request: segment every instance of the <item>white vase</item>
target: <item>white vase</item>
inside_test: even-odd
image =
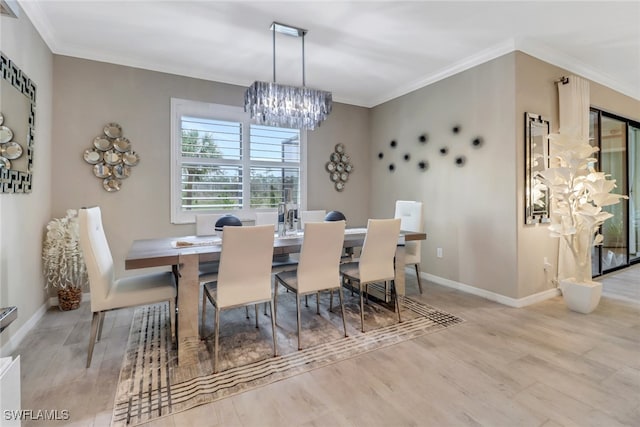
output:
[[[602,283],[590,281],[581,282],[577,282],[572,278],[560,280],[560,287],[565,303],[570,310],[586,314],[591,313],[597,306],[600,300],[602,292]]]

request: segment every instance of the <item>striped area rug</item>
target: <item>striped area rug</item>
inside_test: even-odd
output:
[[[343,360],[429,333],[439,331],[462,322],[461,318],[406,297],[404,301],[402,313],[404,322],[398,324],[394,313],[378,310],[390,318],[387,325],[364,332],[349,332],[349,336],[331,340],[322,339],[317,343],[300,351],[295,350],[276,357],[269,357],[270,341],[263,338],[262,359],[239,366],[231,367],[212,375],[210,356],[212,350],[204,341],[200,343],[199,353],[200,361],[192,366],[175,366],[175,351],[171,345],[168,318],[168,304],[161,304],[139,307],[135,313],[117,388],[112,421],[113,426],[136,425],[224,398]],[[266,334],[270,337],[270,320],[264,320]],[[357,318],[354,313],[348,313],[347,320],[353,322]],[[282,315],[279,307],[278,312],[279,330]],[[356,311],[357,307],[346,305],[350,311]],[[221,343],[221,353],[226,348]],[[331,324],[332,329],[340,330]],[[303,335],[310,332],[303,330]],[[372,317],[376,314],[366,313]]]

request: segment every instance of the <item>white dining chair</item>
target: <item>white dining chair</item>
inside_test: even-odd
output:
[[[301,225],[301,229],[304,230],[305,228],[305,224],[309,222],[323,222],[326,215],[326,210],[305,210],[301,212],[300,217]]]
[[[367,232],[358,262],[342,264],[340,268],[343,278],[351,284],[358,283],[360,298],[361,329],[364,333],[364,302],[363,293],[368,293],[368,284],[375,282],[384,282],[386,287],[386,282],[391,281],[399,322],[401,322],[400,305],[394,282],[395,277],[394,260],[400,229],[401,219],[369,219],[367,228]]]
[[[289,254],[278,254],[273,256],[272,269],[272,273],[294,269],[298,262],[297,260]],[[265,225],[270,224],[274,225],[274,231],[278,231],[278,214],[277,210],[272,212],[255,212],[255,225]]]
[[[93,314],[87,360],[87,368],[91,366],[92,355],[95,343],[101,339],[104,316],[107,311],[128,307],[168,301],[171,327],[171,333],[175,338],[176,290],[174,275],[170,272],[163,272],[124,277],[119,279],[115,279],[113,259],[103,227],[100,207],[80,208],[79,220],[80,244],[87,268],[91,298],[91,310]]]
[[[396,201],[394,218],[401,218],[401,230],[418,232],[422,232],[424,228],[423,217],[423,206],[422,202],[412,201],[405,201],[400,200]],[[414,265],[420,294],[424,293],[423,291],[420,274],[421,250],[421,241],[405,242],[405,265]]]
[[[220,263],[217,281],[206,283],[203,290],[201,332],[202,337],[206,316],[207,299],[213,306],[215,311],[214,353],[213,366],[214,372],[218,372],[218,350],[220,323],[220,310],[251,305],[255,305],[256,317],[256,327],[258,327],[258,303],[269,302],[271,306],[271,313],[274,314],[274,307],[271,282],[271,268],[274,240],[274,234],[272,225],[261,226],[235,227],[224,227]],[[274,358],[277,354],[277,349],[275,325],[275,317],[271,315],[274,353]]]
[[[255,212],[255,225],[265,225],[270,224],[274,226],[274,231],[277,231],[278,225],[278,211],[270,211],[266,212]]]
[[[277,310],[278,284],[295,293],[296,297],[298,344],[298,349],[302,350],[301,337],[301,324],[300,299],[302,295],[316,294],[316,312],[320,315],[318,293],[322,291],[330,291],[337,289],[339,294],[345,337],[347,336],[345,315],[340,276],[340,261],[344,239],[345,221],[337,222],[309,222],[306,227],[297,270],[293,271],[287,271],[276,274],[276,283],[274,295],[274,305]],[[274,317],[277,322],[277,311],[274,312]]]
[[[196,217],[196,236],[204,236],[215,235],[215,222],[223,215],[217,214],[197,214]]]

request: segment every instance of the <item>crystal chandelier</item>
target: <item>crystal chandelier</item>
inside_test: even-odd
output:
[[[325,120],[332,110],[332,96],[330,92],[305,87],[304,38],[308,30],[273,22],[271,28],[273,35],[273,82],[256,81],[245,91],[245,104],[244,108],[258,124],[282,127],[314,130],[321,122]],[[276,60],[275,55],[276,31],[291,36],[302,38],[302,86],[289,86],[276,83]]]

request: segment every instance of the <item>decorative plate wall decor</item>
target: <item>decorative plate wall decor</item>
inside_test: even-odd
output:
[[[334,184],[334,189],[339,192],[344,191],[345,185],[349,178],[349,174],[353,171],[354,167],[350,160],[350,158],[346,153],[344,144],[338,143],[334,148],[334,152],[329,155],[329,161],[325,164],[325,168],[329,174],[330,179]]]
[[[92,165],[93,174],[102,181],[103,188],[108,192],[114,192],[120,190],[122,184],[122,180],[128,178],[131,174],[131,168],[136,166],[140,160],[139,155],[132,150],[131,143],[128,139],[122,136],[122,127],[116,123],[110,123],[103,127],[104,135],[100,135],[95,138],[92,143],[92,147],[84,151],[83,157],[86,162]]]

